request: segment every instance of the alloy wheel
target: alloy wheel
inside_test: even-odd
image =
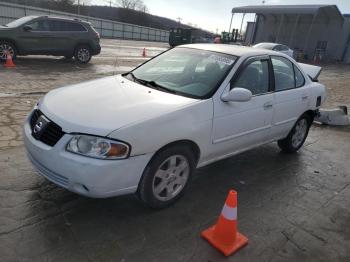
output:
[[[308,127],[308,123],[306,119],[304,118],[298,121],[295,127],[294,133],[292,137],[292,143],[293,147],[298,148],[304,141],[307,133]]]
[[[79,61],[84,63],[89,61],[90,57],[90,50],[86,48],[79,48],[78,53],[77,51],[77,56]]]
[[[6,43],[1,43],[0,46],[0,60],[6,60],[7,57],[7,53],[10,53],[11,56],[14,57],[15,52],[13,47],[10,45]]]
[[[171,200],[179,194],[185,186],[187,182],[190,172],[190,166],[188,160],[184,156],[180,155],[173,155],[164,160],[156,172],[153,180],[152,187],[154,195],[158,200],[165,201]]]

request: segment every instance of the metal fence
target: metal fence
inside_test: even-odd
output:
[[[118,22],[85,16],[75,15],[76,14],[62,12],[39,8],[33,7],[0,2],[0,24],[5,24],[10,22],[16,19],[24,16],[33,15],[48,15],[72,18],[76,18],[90,22],[103,38],[113,38],[137,40],[152,41],[164,42],[168,42],[169,36],[169,32],[164,30],[157,29],[119,22]]]

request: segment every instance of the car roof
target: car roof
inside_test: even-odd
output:
[[[34,15],[30,15],[28,16],[24,16],[26,17],[34,19],[39,17],[41,16]]]
[[[55,19],[65,21],[77,22],[84,23],[89,23],[87,22],[79,19],[73,18],[64,17],[56,16],[38,16],[35,18],[44,18]]]
[[[267,55],[274,55],[285,56],[279,52],[274,51],[266,49],[249,47],[245,46],[241,46],[226,44],[188,44],[186,45],[177,46],[180,48],[182,47],[187,48],[191,48],[198,49],[223,53],[240,57],[243,56],[248,56]]]

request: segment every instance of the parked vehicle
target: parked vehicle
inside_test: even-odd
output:
[[[64,56],[69,59],[74,56],[77,61],[81,63],[88,63],[93,55],[99,54],[101,50],[100,41],[100,37],[97,31],[92,27],[90,23],[75,19],[70,19],[46,16],[26,16],[0,27],[0,60],[5,60],[8,51],[14,59],[18,55],[45,55]]]
[[[192,174],[195,169],[261,145],[275,141],[283,151],[291,153],[298,151],[305,141],[314,117],[325,98],[325,87],[316,81],[321,67],[299,64],[284,54],[268,50],[220,44],[192,44],[174,48],[148,61],[129,73],[104,78],[54,90],[45,95],[38,103],[28,117],[24,126],[24,140],[29,158],[40,174],[60,186],[84,196],[103,198],[136,192],[142,200],[152,207],[161,208],[170,205],[180,197],[188,186]]]
[[[205,33],[200,30],[201,29],[191,28],[172,28],[169,33],[169,44],[172,48],[179,45],[195,43],[207,43],[212,42],[212,35],[209,33]]]
[[[253,46],[255,48],[261,48],[275,51],[283,53],[293,58],[294,58],[294,51],[287,46],[282,44],[274,43],[262,42],[264,43],[260,43]]]

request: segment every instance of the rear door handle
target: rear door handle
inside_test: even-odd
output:
[[[273,106],[272,102],[266,102],[264,105],[264,109],[266,110],[272,108]]]

